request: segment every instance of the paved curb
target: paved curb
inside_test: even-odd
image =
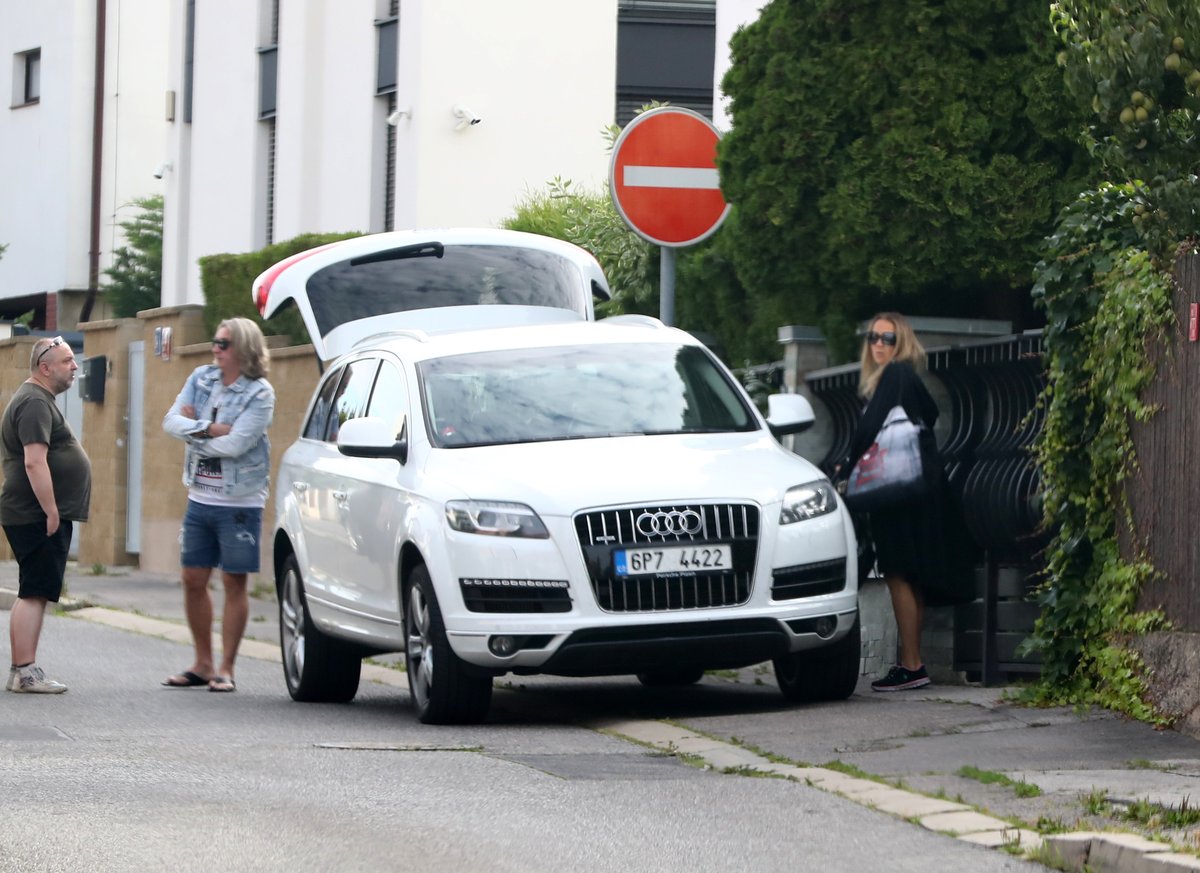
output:
[[[1081,832],[1046,836],[1045,842],[1048,855],[1071,870],[1087,870],[1093,873],[1184,873],[1188,871],[1200,871],[1200,857],[1175,853],[1169,845],[1154,842],[1132,834]]]
[[[790,778],[842,796],[861,805],[920,823],[924,827],[976,845],[1030,854],[1042,850],[1068,870],[1098,873],[1182,873],[1200,871],[1200,858],[1173,852],[1171,846],[1131,834],[1086,832],[1045,836],[978,812],[965,805],[939,799],[827,769],[779,764],[740,746],[733,746],[668,723],[620,720],[595,725],[611,733],[671,753],[699,757],[716,770],[749,770]]]

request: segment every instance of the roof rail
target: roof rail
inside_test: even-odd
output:
[[[640,326],[657,329],[665,329],[667,326],[660,319],[650,316],[639,314],[620,314],[611,316],[602,319],[597,323],[616,324],[622,324],[636,326]]]
[[[365,336],[355,342],[354,348],[366,344],[373,344],[386,339],[410,339],[424,343],[429,341],[429,333],[418,329],[395,329]]]

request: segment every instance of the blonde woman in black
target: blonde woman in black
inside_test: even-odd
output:
[[[922,687],[931,683],[920,651],[921,631],[928,592],[944,588],[945,555],[939,482],[930,482],[929,494],[905,503],[870,513],[870,525],[876,553],[877,566],[888,587],[897,624],[899,639],[899,660],[884,677],[871,683],[875,691],[898,691]],[[887,311],[872,318],[863,346],[859,392],[866,402],[841,471],[847,474],[864,452],[873,444],[892,407],[903,406],[911,421],[923,423],[931,432],[938,416],[937,406],[918,374],[927,365],[925,352],[906,319],[897,313]],[[926,449],[936,452],[931,436]],[[935,472],[940,478],[940,462]]]

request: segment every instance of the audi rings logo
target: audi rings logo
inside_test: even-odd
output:
[[[694,536],[702,530],[703,521],[699,513],[691,509],[681,511],[677,510],[652,512],[647,511],[638,516],[635,522],[636,530],[642,535],[648,537],[660,537],[685,535]]]

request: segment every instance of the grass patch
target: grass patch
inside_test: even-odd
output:
[[[1091,792],[1080,796],[1080,801],[1085,813],[1089,815],[1098,816],[1106,814],[1109,808],[1109,805],[1106,794],[1102,791],[1094,788]]]
[[[1040,796],[1042,792],[1039,787],[1024,780],[1014,780],[1004,774],[993,771],[987,771],[971,766],[964,766],[957,771],[957,775],[978,781],[984,784],[994,784],[1011,788],[1018,797],[1027,798]]]
[[[1178,808],[1155,804],[1146,799],[1134,801],[1122,810],[1120,814],[1123,819],[1150,829],[1170,829],[1190,827],[1200,823],[1200,810],[1190,805],[1186,796]]]

